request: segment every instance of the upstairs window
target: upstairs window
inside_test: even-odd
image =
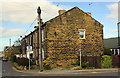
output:
[[[84,29],[80,29],[79,31],[79,35],[80,39],[85,39],[85,30]]]

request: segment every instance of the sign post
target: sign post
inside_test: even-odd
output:
[[[27,50],[29,55],[29,71],[30,69],[30,53],[32,50],[32,46],[27,46]]]

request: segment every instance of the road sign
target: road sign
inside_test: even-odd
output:
[[[27,50],[28,52],[32,51],[32,46],[27,46]]]
[[[27,46],[27,50],[29,53],[29,71],[30,69],[30,53],[32,50],[32,46]]]

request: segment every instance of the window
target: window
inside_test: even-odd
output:
[[[85,30],[84,29],[80,29],[79,32],[80,39],[85,39]]]

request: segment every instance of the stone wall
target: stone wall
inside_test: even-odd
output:
[[[94,19],[89,15],[78,8],[77,9],[76,7],[72,9],[59,16],[52,19],[46,23],[48,25],[45,28],[44,32],[45,44],[44,46],[46,46],[46,59],[50,64],[51,67],[63,66],[67,66],[71,65],[72,62],[76,62],[77,61],[80,54],[79,48],[80,50],[81,48],[82,56],[85,56],[87,61],[89,61],[91,64],[92,65],[96,67],[98,67],[100,66],[90,62],[88,57],[97,57],[95,56],[100,57],[102,55],[103,51],[103,26],[99,22]],[[80,39],[79,36],[79,29],[85,29],[85,33],[86,38],[84,39]],[[93,61],[97,60],[100,64],[100,60],[98,59],[93,59]]]

